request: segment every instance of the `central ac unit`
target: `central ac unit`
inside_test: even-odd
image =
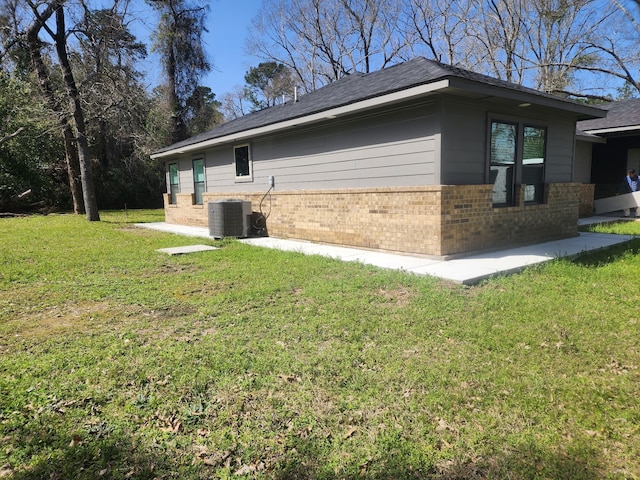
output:
[[[208,202],[208,209],[209,231],[210,236],[215,238],[232,237],[249,237],[252,211],[251,208],[251,202],[238,199],[227,199]]]

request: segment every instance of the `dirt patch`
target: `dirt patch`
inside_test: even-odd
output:
[[[399,307],[405,306],[415,297],[415,293],[408,290],[402,287],[392,289],[378,289],[377,293],[380,298],[383,299],[383,303],[388,304]]]

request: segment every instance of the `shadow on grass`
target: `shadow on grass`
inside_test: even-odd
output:
[[[9,478],[13,480],[64,480],[117,479],[130,478],[143,480],[161,478],[164,473],[172,471],[173,467],[166,462],[170,456],[157,456],[138,451],[137,447],[128,437],[112,434],[96,440],[89,439],[85,441],[74,437],[67,443],[67,439],[53,432],[44,433],[27,438],[28,449],[40,458],[25,468],[14,470]]]
[[[581,254],[573,259],[573,263],[587,267],[596,267],[617,261],[623,257],[629,255],[636,255],[640,253],[640,238],[636,238],[627,242],[596,251],[588,252]]]
[[[238,478],[266,478],[279,480],[322,479],[330,480],[345,479],[395,480],[400,479],[453,480],[552,478],[556,480],[595,480],[603,477],[602,459],[586,441],[574,441],[561,447],[549,449],[530,444],[510,446],[498,445],[501,451],[495,454],[474,457],[472,452],[458,452],[460,459],[437,458],[436,450],[430,456],[407,444],[400,444],[362,463],[351,462],[348,446],[344,445],[334,466],[326,458],[326,442],[316,442],[312,439],[300,440],[295,447],[265,470],[237,474],[226,470],[217,472],[215,468],[180,465],[180,455],[168,447],[155,454],[141,451],[127,436],[112,433],[102,438],[84,441],[72,439],[66,446],[66,439],[50,429],[36,437],[30,437],[25,441],[33,452],[37,453],[37,446],[57,447],[34,463],[27,469],[13,471],[10,477],[15,480],[120,479],[127,478],[145,480],[166,478],[201,479],[232,475]]]
[[[335,468],[322,461],[322,454],[308,442],[298,450],[298,457],[272,472],[266,477],[281,480],[318,479],[332,480],[345,479],[395,480],[399,479],[416,480],[452,480],[513,479],[551,478],[558,480],[595,480],[603,477],[601,460],[594,449],[583,443],[573,443],[563,448],[563,452],[547,450],[532,445],[504,446],[505,451],[491,456],[469,459],[451,460],[441,459],[431,465],[424,455],[411,449],[400,447],[388,452],[380,458],[372,459],[360,465],[343,465],[344,468]],[[343,455],[348,458],[348,451]]]

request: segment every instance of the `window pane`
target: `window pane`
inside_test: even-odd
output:
[[[170,201],[169,199],[170,204],[176,204],[176,194],[179,193],[179,176],[178,167],[175,163],[169,165],[169,171],[170,189],[169,187]]]
[[[194,181],[197,182],[204,182],[204,169],[203,160],[201,159],[197,159],[193,161],[193,165]]]
[[[169,167],[170,178],[170,182],[171,184],[175,184],[177,185],[179,183],[178,178],[178,171],[177,164],[170,164]]]
[[[199,205],[203,204],[203,193],[205,189],[205,183],[204,168],[203,159],[196,159],[192,161],[193,166],[194,186],[194,198],[195,204]]]
[[[244,176],[248,176],[250,174],[249,167],[249,146],[242,146],[234,149],[235,161],[236,177]]]
[[[493,185],[493,204],[513,204],[514,181],[516,157],[516,145],[517,125],[492,121],[491,128],[490,155],[490,180]]]
[[[546,129],[536,127],[524,126],[523,153],[523,175],[522,182],[525,187],[525,201],[530,202],[543,202],[544,176],[545,153],[546,141]]]
[[[194,184],[194,197],[195,204],[200,205],[204,204],[203,203],[203,194],[205,189],[204,182],[198,182]]]

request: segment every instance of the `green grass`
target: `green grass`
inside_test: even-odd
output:
[[[214,242],[134,228],[135,221],[162,221],[162,211],[101,212],[102,222],[92,223],[73,215],[0,219],[0,479],[204,479],[246,476],[259,478],[472,479],[619,479],[640,478],[640,378],[638,286],[640,267],[640,240],[572,260],[560,260],[472,287],[313,256],[256,248],[233,241]],[[159,254],[156,249],[198,243],[216,244],[220,250],[177,256]],[[640,224],[629,223],[607,231],[640,234]]]

